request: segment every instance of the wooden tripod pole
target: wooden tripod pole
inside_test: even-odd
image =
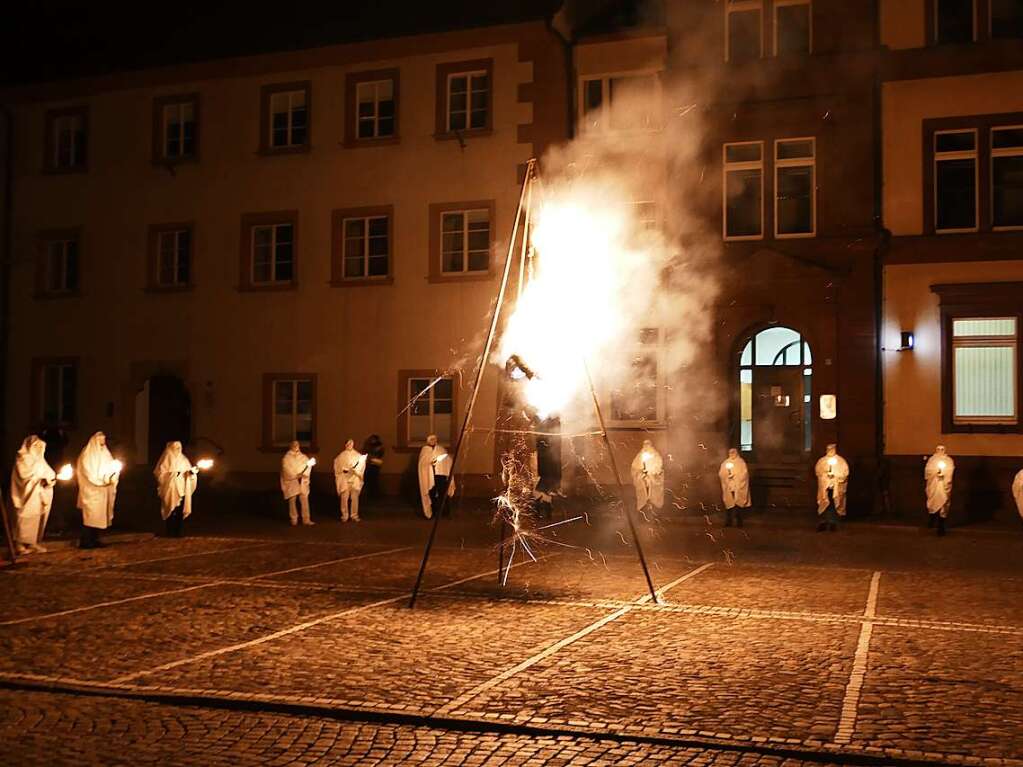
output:
[[[484,374],[489,364],[489,359],[492,349],[508,284],[513,258],[516,236],[526,197],[534,171],[536,160],[532,159],[528,161],[520,195],[502,278],[494,308],[487,338],[479,361],[473,388],[456,444],[451,456],[450,476],[454,476],[456,467],[464,445]],[[445,492],[435,513],[419,571],[410,597],[409,608],[414,608],[426,569],[441,517],[449,505],[449,494]]]

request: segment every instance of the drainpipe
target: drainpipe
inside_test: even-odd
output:
[[[13,229],[14,123],[14,113],[7,105],[0,105],[0,112],[3,122],[3,133],[5,154],[3,184],[3,217],[0,226],[3,236],[2,251],[0,255],[0,446],[7,447],[8,388],[8,363],[10,328],[10,288],[11,266],[13,259]]]

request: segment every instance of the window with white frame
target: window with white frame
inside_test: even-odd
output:
[[[354,279],[369,277],[386,277],[389,273],[389,221],[387,216],[343,218],[342,229],[344,238],[343,251],[343,278]]]
[[[610,419],[617,424],[647,424],[663,422],[665,418],[662,354],[663,332],[660,328],[642,328],[638,334],[635,345],[629,350],[631,355],[630,365],[631,369],[627,384],[612,389],[610,397]]]
[[[296,440],[305,445],[311,445],[314,437],[314,385],[312,379],[275,378],[272,382],[273,393],[272,442],[274,446],[284,446]]]
[[[934,4],[934,41],[940,44],[950,44],[971,42],[976,39],[976,13],[974,0],[932,0]]]
[[[939,131],[934,134],[934,209],[935,231],[940,232],[975,231],[978,226],[978,191],[977,130]]]
[[[489,209],[446,211],[441,214],[441,273],[446,274],[454,274],[480,272],[487,272],[489,268],[491,233]]]
[[[1023,3],[1018,0],[990,0],[990,37],[997,39],[1023,38]]]
[[[294,277],[294,226],[290,223],[253,225],[251,235],[251,279],[253,284],[260,285],[291,282]]]
[[[409,377],[407,383],[408,418],[407,427],[407,445],[420,445],[425,443],[428,435],[435,434],[441,444],[447,444],[452,437],[453,409],[453,379],[449,377],[432,378],[424,377]]]
[[[760,58],[763,52],[763,0],[725,0],[725,57],[727,61],[736,62],[748,61]]]
[[[376,81],[358,83],[356,87],[357,113],[357,135],[359,139],[367,139],[393,137],[395,130],[395,96],[394,80],[387,79]]]
[[[812,0],[774,0],[773,6],[774,56],[809,54],[812,50]]]
[[[1016,229],[1023,228],[1023,126],[991,128],[991,206],[992,226],[996,229]]]
[[[952,347],[953,423],[958,424],[1002,424],[1013,425],[1018,423],[1017,405],[1018,401],[1017,358],[1019,351],[1019,330],[1017,317],[992,317],[988,318],[957,318],[952,321]]]
[[[46,253],[45,274],[45,292],[52,294],[70,293],[77,290],[79,273],[78,242],[74,239],[58,239],[48,241],[45,246]]]
[[[307,89],[299,89],[271,92],[269,99],[269,148],[276,149],[300,147],[306,145],[308,133]]]
[[[191,233],[188,229],[161,230],[157,234],[157,247],[156,282],[159,287],[181,287],[186,286],[190,283]]]
[[[76,418],[77,384],[77,371],[74,363],[48,363],[42,365],[40,372],[41,406],[40,418],[45,425],[74,425]]]
[[[84,111],[56,114],[51,118],[50,133],[51,142],[49,159],[52,169],[67,170],[84,167],[86,160],[86,117]]]
[[[162,151],[162,158],[168,160],[180,160],[194,157],[196,148],[195,144],[196,128],[196,102],[192,99],[177,102],[164,104],[161,109]]]
[[[483,70],[478,71],[454,73],[447,75],[446,131],[481,130],[487,128],[490,100],[490,86],[488,73]]]
[[[815,138],[800,138],[775,141],[775,236],[780,238],[814,236],[816,232],[815,209]]]
[[[660,126],[660,83],[658,74],[653,72],[636,72],[602,76],[585,77],[580,80],[580,123],[584,131],[594,130],[635,131],[657,130]]]
[[[723,148],[723,237],[729,240],[758,239],[763,237],[763,142],[726,143]]]

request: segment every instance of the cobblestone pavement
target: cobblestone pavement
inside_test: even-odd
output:
[[[606,546],[548,547],[541,562],[517,560],[504,589],[498,586],[496,550],[455,529],[435,549],[416,611],[405,606],[421,557],[421,530],[377,540],[365,522],[358,540],[340,540],[329,526],[319,539],[304,531],[254,538],[206,537],[126,543],[93,552],[64,551],[33,558],[0,578],[0,734],[14,747],[0,758],[18,764],[81,762],[107,764],[425,763],[434,764],[783,764],[770,748],[791,748],[818,762],[850,758],[1023,765],[1023,578],[1021,542],[999,536],[938,539],[880,531],[778,538],[693,531],[652,541],[650,558],[660,604],[651,601],[634,553],[612,533]],[[352,721],[355,710],[377,718],[372,724]],[[49,691],[14,690],[17,685],[49,687]],[[170,705],[169,697],[191,700],[196,705]]]

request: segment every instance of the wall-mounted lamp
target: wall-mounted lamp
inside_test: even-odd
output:
[[[915,339],[913,331],[901,331],[901,344],[898,351],[908,351],[913,349],[915,344]]]

